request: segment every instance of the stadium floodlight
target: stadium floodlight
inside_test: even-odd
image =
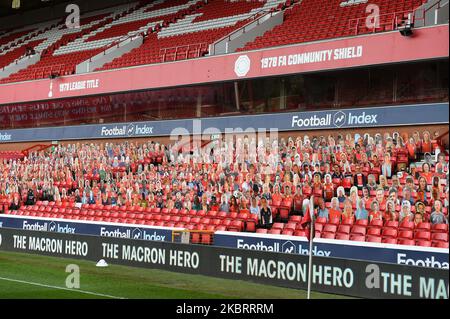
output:
[[[411,24],[407,24],[407,25],[400,27],[399,28],[400,34],[403,36],[412,36],[413,34],[413,29]]]
[[[13,0],[12,3],[12,8],[15,9],[19,9],[21,6],[21,1],[19,0]]]
[[[401,35],[404,36],[412,36],[413,34],[413,23],[411,22],[411,18],[409,15],[408,19],[405,24],[401,26],[398,28]]]

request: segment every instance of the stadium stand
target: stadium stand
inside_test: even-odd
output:
[[[7,154],[0,163],[0,200],[4,213],[12,215],[132,224],[178,227],[196,231],[216,231],[220,230],[302,236],[308,236],[310,219],[309,202],[311,194],[319,201],[314,235],[319,238],[448,248],[448,153],[439,140],[428,140],[430,134],[414,132],[411,146],[407,134],[368,134],[355,140],[354,135],[287,137],[269,142],[240,139],[236,140],[247,152],[257,142],[258,154],[250,164],[237,162],[235,155],[229,166],[224,165],[216,158],[205,158],[203,152],[196,152],[192,155],[180,153],[180,144],[166,145],[153,142],[127,143],[44,145],[38,150],[29,149],[23,159]],[[439,154],[437,161],[430,161],[423,153]],[[268,199],[269,217],[263,214],[264,201]],[[195,236],[199,242],[209,243],[208,237]],[[217,149],[225,150],[226,145],[221,143]],[[278,148],[276,156],[270,151]],[[408,155],[412,147],[415,153]]]
[[[275,8],[284,1],[252,1],[244,3],[240,2],[231,2],[223,0],[210,1],[205,4],[201,3],[193,13],[185,16],[176,23],[163,28],[158,32],[150,33],[142,46],[118,58],[102,67],[103,70],[140,64],[148,64],[192,58],[200,57],[208,53],[208,45],[248,23],[259,12]]]
[[[379,0],[375,2],[383,13],[380,17],[379,26],[375,28],[367,28],[365,22],[365,6],[363,2],[344,5],[346,1],[336,0],[301,0],[264,0],[258,1],[196,0],[156,1],[142,1],[98,11],[87,13],[82,16],[80,28],[68,28],[63,21],[51,21],[28,27],[24,30],[11,31],[0,37],[0,69],[15,63],[26,55],[25,51],[29,48],[41,56],[39,61],[0,80],[0,83],[7,83],[74,74],[78,65],[109,49],[133,36],[143,36],[143,44],[96,69],[103,70],[201,57],[209,54],[211,44],[239,29],[266,13],[276,11],[282,11],[284,15],[284,22],[237,50],[247,50],[349,36],[367,33],[390,31],[403,24],[413,11],[425,2],[421,0]]]
[[[339,0],[302,0],[290,10],[285,10],[285,16],[284,23],[267,32],[262,36],[258,37],[254,42],[248,44],[239,50],[245,51],[262,48],[290,44],[316,41],[320,40],[350,36],[368,33],[390,31],[395,30],[396,26],[404,23],[410,13],[421,5],[427,1],[420,0],[409,0],[395,1],[385,0],[371,1],[370,3],[378,6],[382,13],[379,17],[379,25],[373,28],[366,25],[366,21],[367,15],[365,11],[367,4],[365,1],[344,5],[345,1]]]
[[[2,61],[3,67],[22,57],[24,48],[30,46],[41,56],[40,61],[0,81],[0,84],[48,77],[53,74],[62,75],[74,74],[78,64],[91,58],[132,35],[145,35],[144,45],[105,65],[102,69],[108,69],[142,64],[155,63],[202,56],[207,53],[209,44],[249,22],[260,12],[277,8],[285,0],[252,1],[243,2],[188,0],[160,1],[143,1],[86,14],[82,17],[80,28],[68,28],[63,21],[53,21],[36,26],[38,33],[27,31],[7,34],[0,38],[0,53],[9,55]]]
[[[67,49],[68,45],[98,29],[113,21],[115,17],[115,12],[122,12],[125,10],[131,11],[130,6],[122,6],[84,15],[81,20],[79,28],[68,28],[64,21],[51,21],[37,26],[38,32],[29,33],[26,40],[17,42],[11,41],[0,48],[0,52],[6,52],[6,54],[13,48],[18,45],[21,47],[34,47],[35,54],[40,54],[40,60],[36,63],[29,66],[13,74],[7,78],[0,80],[0,83],[16,82],[21,81],[48,77],[53,74],[62,75],[75,74],[75,66],[81,62],[102,51],[100,47],[84,47],[72,50]],[[34,46],[32,41],[39,41],[38,45]],[[107,45],[107,42],[102,42],[103,46]]]

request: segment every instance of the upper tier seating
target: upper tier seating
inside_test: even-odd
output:
[[[402,24],[408,15],[426,0],[377,0],[369,3],[379,5],[380,25],[375,29],[366,27],[366,11],[367,3],[349,4],[342,0],[196,0],[159,0],[157,1],[142,1],[89,13],[82,16],[81,29],[68,29],[63,21],[52,21],[5,33],[0,36],[0,69],[9,65],[24,55],[26,48],[31,47],[42,57],[39,62],[0,80],[0,84],[48,77],[52,75],[65,75],[74,74],[78,65],[132,35],[144,35],[144,41],[141,46],[105,64],[97,70],[104,70],[143,64],[156,63],[201,57],[207,54],[211,44],[250,22],[258,16],[267,12],[277,10],[284,10],[285,22],[237,50],[248,50],[348,36],[367,33],[393,30],[396,24]]]
[[[207,53],[209,44],[210,44],[248,23],[254,15],[263,10],[269,10],[275,8],[284,1],[273,0],[263,1],[236,1],[232,2],[225,0],[214,0],[204,4],[193,12],[157,32],[149,33],[143,45],[103,66],[101,70],[117,68],[142,64],[156,63],[191,58],[197,58]]]
[[[298,4],[285,11],[285,19],[284,23],[267,32],[262,36],[256,38],[254,42],[249,43],[238,51],[250,50],[274,46],[278,46],[297,43],[309,42],[321,40],[374,32],[388,31],[393,30],[394,17],[398,17],[400,23],[408,14],[418,7],[423,4],[427,0],[377,0],[364,3],[343,6],[344,0],[301,0]],[[375,29],[366,27],[366,18],[368,15],[366,11],[368,4],[374,4],[379,6],[380,19],[379,24],[379,28]]]
[[[0,83],[7,83],[48,77],[52,74],[63,75],[75,74],[76,65],[103,51],[115,43],[135,34],[149,34],[142,46],[104,66],[104,69],[147,63],[152,63],[183,58],[198,57],[208,52],[208,45],[247,23],[257,14],[264,10],[270,10],[278,7],[286,0],[239,1],[217,0],[208,1],[200,0],[159,0],[157,1],[143,1],[90,13],[82,17],[80,29],[67,29],[63,21],[54,21],[35,27],[41,31],[38,35],[30,36],[31,31],[23,33],[9,33],[1,37],[5,43],[16,36],[29,35],[31,39],[20,44],[25,47],[27,45],[33,46],[36,52],[42,56],[40,61],[0,81]],[[2,62],[5,66],[22,55],[24,48],[9,54]],[[177,50],[172,48],[191,45],[191,46]],[[41,40],[37,45],[30,40]]]
[[[101,51],[98,47],[96,51],[84,46],[83,50],[75,51],[61,50],[68,45],[68,44],[90,32],[104,25],[113,21],[114,13],[114,9],[107,9],[83,16],[80,20],[80,28],[67,28],[65,21],[53,21],[42,24],[38,27],[39,32],[34,37],[31,33],[28,40],[22,42],[17,50],[25,50],[26,47],[33,47],[36,53],[40,55],[40,60],[36,63],[0,81],[0,83],[15,82],[48,77],[52,74],[67,75],[75,73],[75,66]],[[129,10],[129,5],[116,8],[116,10]],[[14,53],[13,48],[6,50],[6,54],[10,54]],[[39,41],[37,45],[32,44]]]

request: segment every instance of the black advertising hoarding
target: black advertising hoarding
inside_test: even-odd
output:
[[[108,263],[137,267],[154,268],[183,273],[196,274],[229,279],[250,281],[258,283],[298,289],[306,289],[308,276],[308,257],[303,255],[243,250],[228,248],[149,241],[42,232],[28,231],[3,228],[0,231],[0,250],[39,254],[59,257],[76,258],[97,261],[104,258]],[[320,292],[367,298],[405,298],[448,299],[448,270],[379,263],[336,258],[314,257],[312,276],[313,281],[312,290]]]

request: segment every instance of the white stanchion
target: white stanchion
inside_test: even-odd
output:
[[[312,257],[314,233],[315,232],[314,225],[315,221],[314,206],[314,199],[313,195],[310,199],[310,201],[309,212],[311,221],[309,241],[309,255],[308,274],[307,295],[307,299],[311,299],[311,295],[312,275]]]

